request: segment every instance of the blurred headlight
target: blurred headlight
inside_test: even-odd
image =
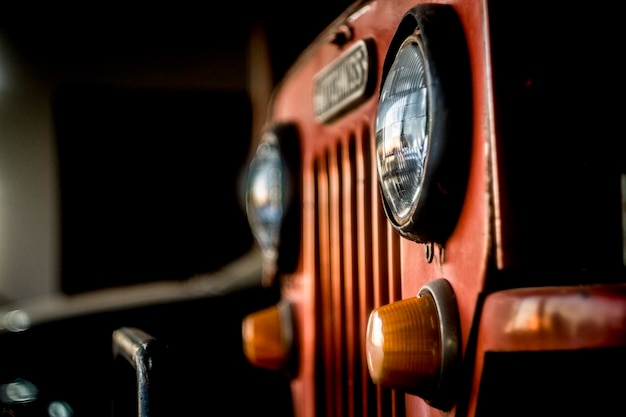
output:
[[[284,170],[284,163],[278,145],[276,136],[270,131],[263,138],[262,143],[258,146],[255,157],[251,162],[247,185],[246,210],[249,222],[256,239],[264,253],[271,258],[275,257],[278,246],[280,229],[284,213],[285,202],[289,188]]]
[[[249,166],[245,189],[245,197],[246,211],[251,230],[262,252],[266,273],[273,274],[277,271],[288,271],[294,269],[299,247],[299,221],[297,215],[300,212],[292,207],[297,200],[296,184],[298,168],[295,162],[299,160],[298,137],[294,126],[290,124],[274,125],[265,132],[257,148],[256,153]]]
[[[387,217],[401,235],[417,242],[445,241],[455,224],[467,180],[471,139],[472,108],[470,71],[463,30],[452,7],[444,5],[420,5],[410,11],[401,24],[393,40],[383,68],[383,78],[376,121],[376,153],[379,184]]]

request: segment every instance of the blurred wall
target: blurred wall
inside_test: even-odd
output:
[[[215,27],[170,25],[165,31],[161,23],[154,22],[141,25],[112,25],[104,20],[75,22],[68,18],[56,20],[51,19],[46,26],[34,21],[30,26],[23,21],[0,25],[0,300],[16,300],[54,293],[60,290],[60,244],[61,240],[59,175],[52,105],[56,94],[68,86],[80,86],[87,90],[93,86],[109,86],[124,89],[142,89],[180,91],[246,91],[246,58],[247,22],[232,36],[216,39]]]
[[[51,84],[25,62],[5,35],[0,34],[0,299],[16,299],[45,294],[53,291],[58,280],[57,271],[58,240],[57,173],[52,131],[50,100]]]
[[[278,82],[292,62],[314,38],[352,2],[344,0],[324,0],[312,6],[305,2],[286,5],[275,1],[240,4],[236,2],[214,2],[208,7],[168,7],[161,9],[155,6],[82,5],[78,8],[60,3],[38,5],[35,14],[30,5],[17,5],[11,12],[0,15],[0,300],[16,300],[58,292],[61,287],[61,243],[59,170],[56,151],[53,100],[58,91],[69,86],[105,86],[138,89],[168,89],[174,91],[252,91],[254,101],[266,94],[262,87],[246,84],[269,76],[271,84]],[[269,74],[259,77],[260,71],[248,62],[247,46],[253,23],[260,23],[265,29],[271,63]],[[264,114],[256,106],[253,114]]]

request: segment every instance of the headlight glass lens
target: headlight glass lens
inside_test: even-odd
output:
[[[285,191],[285,184],[284,163],[275,136],[271,133],[267,133],[263,139],[262,143],[258,146],[255,157],[251,162],[248,174],[246,189],[246,211],[251,229],[264,254],[271,258],[275,258],[279,242],[280,231],[284,214],[286,196]]]
[[[382,87],[376,123],[376,147],[378,175],[383,194],[396,222],[403,223],[409,218],[419,197],[427,159],[429,145],[428,124],[428,95],[425,71],[425,61],[421,43],[416,36],[411,36],[402,45]]]

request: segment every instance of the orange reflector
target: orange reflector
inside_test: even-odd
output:
[[[293,348],[293,323],[291,315],[291,306],[286,303],[280,303],[276,305],[250,314],[243,319],[242,326],[243,350],[249,362],[255,365],[266,369],[288,371],[293,360],[292,356]]]
[[[452,405],[450,395],[450,378],[456,379],[456,369],[460,356],[460,342],[457,305],[452,289],[447,281],[440,279],[430,283],[422,289],[417,297],[400,301],[375,309],[370,315],[367,328],[366,343],[367,361],[370,375],[374,383],[420,396],[437,408],[448,409]]]
[[[441,340],[436,307],[432,297],[426,295],[421,297],[401,301],[375,309],[370,316],[367,333],[367,355],[370,374],[374,382],[381,385],[408,390],[414,390],[423,391],[424,387],[433,387],[438,377],[441,360]]]

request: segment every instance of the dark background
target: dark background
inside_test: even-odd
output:
[[[345,1],[297,2],[287,7],[277,3],[206,2],[204,7],[183,4],[141,7],[129,4],[16,6],[0,11],[0,318],[25,299],[50,296],[76,296],[99,289],[164,280],[180,280],[215,270],[246,252],[254,245],[240,202],[240,177],[254,132],[248,78],[262,68],[249,63],[247,47],[253,27],[261,24],[267,37],[272,71],[271,84],[275,85],[305,46],[348,5]],[[134,408],[136,376],[128,363],[114,363],[111,351],[111,332],[124,326],[140,328],[157,339],[164,352],[154,363],[165,375],[158,388],[163,407],[171,415],[231,415],[259,414],[291,416],[289,381],[283,374],[252,367],[241,352],[241,319],[247,314],[277,302],[277,290],[252,287],[219,296],[82,314],[32,326],[23,332],[0,331],[0,391],[8,382],[23,378],[39,388],[38,400],[25,404],[0,403],[3,411],[24,415],[45,415],[50,400],[65,400],[78,415],[136,415]]]
[[[267,2],[212,2],[205,5],[178,4],[159,7],[144,7],[132,4],[119,7],[101,7],[89,5],[78,8],[42,6],[35,9],[17,6],[18,10],[4,11],[0,17],[0,31],[29,58],[29,63],[48,74],[59,73],[67,79],[89,77],[89,72],[107,73],[106,77],[112,81],[116,76],[114,70],[123,66],[130,72],[142,69],[143,82],[151,78],[160,85],[176,86],[190,81],[166,75],[168,71],[187,71],[187,75],[219,63],[227,63],[232,65],[216,66],[217,71],[202,76],[219,79],[235,78],[242,69],[232,64],[245,56],[244,46],[253,25],[260,24],[265,30],[270,51],[275,81],[279,80],[297,56],[326,26],[353,2],[345,0],[326,0],[307,3],[299,2],[288,4],[274,0]],[[153,63],[160,63],[160,68],[148,67]]]
[[[127,5],[64,7],[45,6],[2,13],[0,19],[0,38],[13,52],[17,63],[8,69],[19,82],[6,87],[21,97],[14,111],[27,115],[36,97],[49,118],[51,137],[37,140],[48,144],[53,167],[52,194],[58,211],[53,215],[52,264],[54,280],[50,289],[72,294],[106,287],[188,277],[215,269],[248,251],[253,243],[241,205],[240,176],[245,165],[251,139],[255,137],[249,79],[265,64],[250,62],[248,46],[254,27],[263,27],[270,59],[272,87],[302,51],[350,2],[328,0],[311,4],[300,2],[285,7],[277,2],[209,2],[205,7],[185,5],[150,7]],[[44,120],[35,113],[2,140],[22,142],[21,131]],[[40,294],[32,273],[23,273],[32,290],[20,292]],[[19,253],[30,250],[40,241],[30,238]]]

